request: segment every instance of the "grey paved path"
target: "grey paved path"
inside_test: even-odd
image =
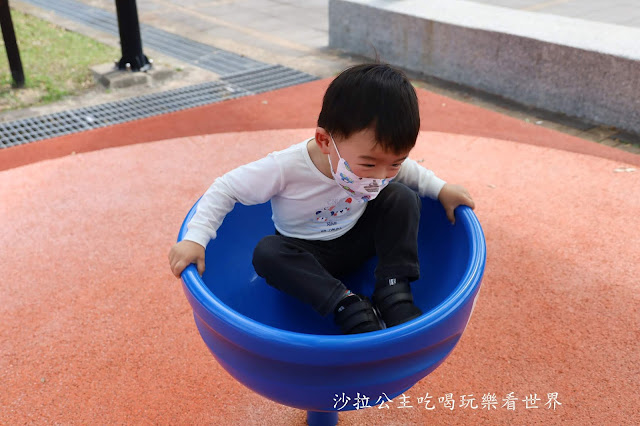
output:
[[[335,55],[326,55],[328,42],[328,0],[137,0],[141,22],[220,48],[246,55],[258,60],[281,64],[323,77],[335,74]],[[622,25],[640,26],[640,0],[471,0],[480,3],[534,12],[554,14]],[[77,0],[100,8],[115,11],[115,0]]]
[[[470,0],[474,2],[520,10],[578,18],[584,20],[601,22],[627,26],[640,27],[640,0]]]

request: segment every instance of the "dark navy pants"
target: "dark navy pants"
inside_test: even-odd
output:
[[[298,239],[284,236],[278,233],[263,238],[254,249],[253,264],[257,274],[264,278],[268,284],[310,305],[323,316],[331,313],[347,289],[337,277],[357,268],[374,255],[379,256],[375,272],[376,282],[385,282],[390,278],[405,279],[411,282],[419,278],[419,266],[417,248],[417,237],[421,205],[421,201],[417,194],[403,184],[392,182],[373,200],[369,202],[363,214],[354,227],[341,237],[327,241]]]

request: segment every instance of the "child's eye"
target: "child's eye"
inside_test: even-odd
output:
[[[371,164],[361,164],[359,165],[363,167],[372,168],[376,166],[372,164]]]

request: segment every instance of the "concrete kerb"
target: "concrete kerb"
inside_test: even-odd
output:
[[[575,117],[594,123],[617,127],[640,135],[640,43],[640,29],[530,12],[519,11],[465,1],[431,2],[412,0],[389,2],[377,0],[329,0],[329,47],[372,58],[377,54],[383,60],[411,71],[479,89],[530,106]]]
[[[91,66],[90,68],[95,80],[108,89],[112,88],[116,89],[121,88],[125,88],[141,84],[149,84],[152,82],[161,82],[172,77],[175,72],[175,70],[162,65],[153,64],[151,68],[143,72],[133,72],[125,70],[119,70],[114,63],[106,63]]]

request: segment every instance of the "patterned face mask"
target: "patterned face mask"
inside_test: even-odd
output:
[[[362,178],[353,173],[347,161],[341,157],[334,140],[330,133],[331,139],[338,154],[339,158],[336,172],[334,172],[329,155],[329,161],[334,179],[338,184],[358,202],[366,202],[374,199],[385,186],[395,177],[382,179],[370,178]]]

